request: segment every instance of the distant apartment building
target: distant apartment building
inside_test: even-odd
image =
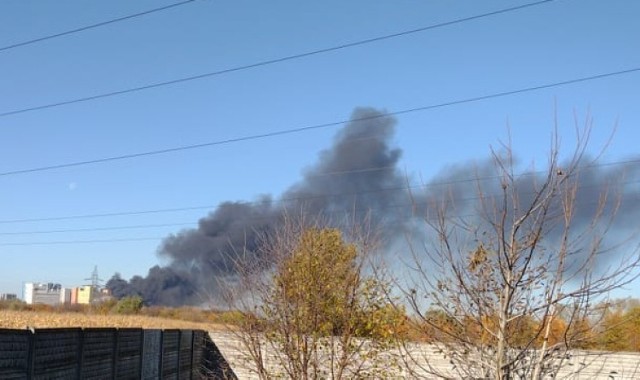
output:
[[[37,283],[29,282],[24,284],[24,301],[28,304],[37,304],[56,305],[61,303],[62,294],[63,294],[61,285],[56,283]]]
[[[15,300],[17,299],[17,295],[16,294],[8,293],[0,293],[0,301],[6,301]]]
[[[93,286],[87,285],[76,288],[77,290],[76,303],[79,304],[89,304],[93,301],[96,296],[96,290]]]

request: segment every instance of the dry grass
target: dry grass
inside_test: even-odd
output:
[[[101,315],[74,313],[64,313],[40,311],[28,311],[0,310],[0,328],[19,329],[23,329],[28,327],[37,328],[85,327],[138,327],[152,329],[191,329],[218,330],[222,328],[220,324],[209,323],[193,322],[138,315]]]

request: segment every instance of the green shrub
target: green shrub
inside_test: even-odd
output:
[[[139,296],[129,296],[124,298],[123,298],[118,301],[114,308],[115,313],[120,314],[138,314],[141,310],[143,306],[143,299]]]

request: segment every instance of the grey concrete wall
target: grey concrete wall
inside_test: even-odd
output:
[[[562,363],[561,367],[555,379],[585,380],[590,379],[625,380],[640,379],[640,353],[612,353],[592,351],[572,351]],[[407,378],[434,379],[439,378],[420,369],[430,367],[441,373],[448,374],[453,378],[459,378],[453,369],[451,363],[433,346],[425,344],[416,344],[411,348],[413,360],[405,360],[409,362],[401,366],[392,377],[400,379]],[[239,338],[232,333],[220,331],[211,331],[210,335],[236,375],[241,379],[258,379],[257,374],[253,371],[251,362],[248,358]],[[265,352],[266,364],[267,368],[277,368],[277,353]],[[407,357],[399,349],[388,353],[389,357],[398,358]],[[409,371],[408,366],[413,367],[414,371]]]

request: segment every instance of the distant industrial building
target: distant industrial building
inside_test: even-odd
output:
[[[15,300],[17,299],[17,295],[16,294],[8,293],[0,293],[0,301],[6,301]]]
[[[57,305],[61,303],[63,293],[63,289],[61,285],[56,283],[39,283],[27,282],[24,287],[24,301],[28,304],[34,304]]]
[[[99,303],[111,299],[112,297],[109,290],[100,286],[101,279],[98,276],[97,267],[95,267],[91,277],[84,280],[90,280],[92,284],[71,288],[63,288],[60,284],[54,283],[39,283],[29,282],[24,284],[24,301],[28,304],[67,305]]]

